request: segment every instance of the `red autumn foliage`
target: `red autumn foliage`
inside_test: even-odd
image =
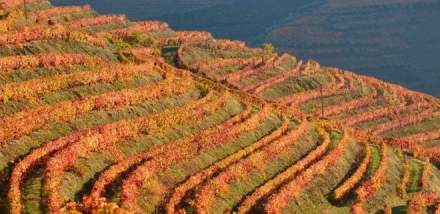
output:
[[[276,155],[281,153],[285,150],[287,146],[297,143],[301,136],[306,135],[309,127],[307,122],[303,122],[299,128],[291,131],[276,141],[265,146],[251,154],[247,157],[240,160],[223,170],[220,174],[209,180],[203,185],[201,186],[195,195],[195,207],[197,212],[204,213],[212,209],[211,202],[215,195],[221,193],[223,189],[227,189],[229,184],[239,181],[244,177],[248,177],[252,173],[261,169],[266,161],[270,162]]]
[[[411,199],[408,204],[408,209],[407,213],[410,214],[417,214],[422,213],[422,209],[434,203],[438,200],[438,195],[432,192],[424,192],[422,193],[416,193]]]
[[[6,102],[10,100],[14,100],[31,99],[36,98],[38,94],[42,94],[70,87],[89,84],[99,82],[105,82],[110,83],[119,80],[125,80],[137,74],[141,74],[150,73],[152,68],[151,62],[140,65],[132,65],[114,64],[106,66],[94,72],[76,72],[57,75],[45,78],[32,79],[27,81],[8,83],[0,86],[0,90],[3,94],[3,102]]]
[[[50,18],[67,14],[70,14],[83,12],[90,11],[92,10],[89,4],[84,6],[70,6],[56,7],[44,10],[41,10],[31,14],[31,17],[36,20],[37,23]]]
[[[23,0],[4,0],[0,2],[0,8],[5,9],[7,9],[15,7],[22,5],[23,5]],[[27,0],[27,3],[32,3],[37,2],[42,0]]]
[[[283,209],[287,206],[289,200],[298,196],[305,187],[312,181],[315,176],[321,175],[338,160],[340,159],[347,146],[349,143],[349,131],[347,128],[344,132],[344,136],[340,143],[329,154],[325,156],[320,160],[308,168],[302,173],[294,178],[294,179],[283,186],[281,188],[278,192],[269,197],[268,201],[265,206],[265,212],[270,214],[281,213]],[[330,139],[326,139],[327,141]]]
[[[128,27],[121,29],[110,31],[109,33],[113,36],[117,38],[124,38],[129,36],[135,33],[151,32],[156,31],[163,31],[167,29],[168,29],[168,24],[163,22],[155,21],[146,21],[142,22],[139,22],[128,26]]]
[[[107,170],[103,172],[95,183],[92,189],[91,194],[85,197],[83,201],[87,208],[99,206],[101,200],[100,198],[102,193],[107,185],[116,179],[119,174],[134,165],[142,162],[152,157],[160,154],[170,148],[177,146],[180,141],[176,141],[176,142],[159,146],[149,151],[139,153],[139,154],[128,157],[112,166]],[[213,93],[209,93],[207,96],[186,106],[182,109],[178,109],[175,113],[175,116],[164,117],[163,115],[161,120],[157,121],[163,123],[165,122],[170,123],[177,122],[175,118],[180,118],[181,123],[188,122],[197,118],[193,115],[202,107],[211,113],[221,107],[223,103],[230,97],[227,94],[214,101],[210,101],[214,95]],[[246,111],[238,116],[224,123],[224,125],[228,125],[235,120],[245,116],[250,112]],[[187,118],[183,120],[182,118]]]
[[[61,184],[64,170],[73,165],[79,157],[86,157],[91,151],[98,151],[111,148],[117,144],[122,142],[127,139],[133,138],[141,133],[147,132],[150,133],[161,133],[166,128],[176,124],[181,125],[198,120],[194,115],[194,108],[200,107],[199,105],[205,103],[207,99],[202,99],[197,102],[190,103],[177,109],[172,109],[157,113],[133,119],[124,120],[94,128],[87,131],[88,135],[84,138],[72,143],[58,152],[53,156],[49,158],[47,162],[45,187],[48,193],[47,197],[49,210],[55,212],[61,208],[64,202],[61,196],[56,188]],[[214,110],[219,108],[224,100],[218,99],[202,107],[206,107]],[[115,155],[115,157],[123,157],[123,155]],[[113,152],[119,152],[116,148]],[[223,96],[225,99],[227,96]]]
[[[44,40],[62,40],[69,41],[69,40],[85,42],[99,47],[106,47],[106,41],[88,34],[82,32],[76,31],[72,31],[64,26],[62,25],[47,26],[45,25],[34,25],[34,26],[22,28],[22,29],[5,33],[0,35],[0,45],[18,45],[33,41]]]
[[[28,133],[35,129],[52,122],[59,122],[66,121],[93,110],[99,110],[105,108],[112,108],[130,105],[150,98],[161,96],[169,96],[173,94],[180,94],[187,90],[191,83],[191,81],[176,81],[172,75],[168,75],[169,80],[158,83],[157,85],[147,86],[139,88],[129,89],[97,96],[89,97],[83,99],[71,100],[49,105],[45,105],[31,109],[26,109],[13,115],[5,117],[0,119],[1,124],[3,124],[0,128],[0,144],[12,139]]]
[[[148,161],[136,168],[123,182],[121,195],[122,207],[131,210],[139,210],[137,203],[136,205],[136,200],[139,194],[140,188],[143,185],[147,178],[163,169],[176,161],[181,161],[194,156],[202,152],[203,150],[212,146],[225,144],[231,140],[239,137],[241,133],[255,129],[260,123],[266,119],[269,113],[269,108],[264,108],[263,110],[249,118],[241,122],[241,117],[233,119],[235,125],[225,128],[223,125],[219,125],[179,140],[174,144],[169,144],[165,151],[168,151],[150,161]]]
[[[274,140],[285,134],[288,128],[288,122],[287,120],[276,130],[269,135],[248,147],[244,148],[237,152],[201,171],[193,175],[189,178],[182,184],[175,188],[172,195],[168,201],[166,205],[166,209],[167,213],[171,214],[176,212],[176,207],[178,204],[189,191],[199,185],[206,180],[216,172],[224,168],[248,155],[260,148],[270,143]]]
[[[102,65],[106,64],[103,60],[97,57],[81,54],[66,54],[46,53],[48,54],[32,55],[14,56],[4,57],[0,58],[0,66],[3,71],[34,68],[40,67],[45,68],[54,68],[59,69],[69,67],[76,65]]]
[[[365,154],[362,161],[354,173],[342,184],[336,189],[334,191],[334,198],[338,200],[342,198],[350,191],[361,181],[368,169],[368,165],[370,161],[371,155],[371,151],[370,147],[367,142],[363,141],[364,148]]]
[[[116,24],[123,23],[127,22],[126,17],[125,15],[104,15],[100,16],[80,19],[76,21],[69,23],[68,28],[71,29],[80,29],[86,27],[99,25],[112,24]]]

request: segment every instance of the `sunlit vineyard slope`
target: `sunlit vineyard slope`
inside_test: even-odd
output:
[[[325,67],[314,61],[302,61],[291,55],[274,53],[270,48],[249,48],[243,42],[215,39],[208,32],[174,31],[165,23],[154,21],[131,22],[123,15],[100,15],[87,5],[55,7],[45,0],[31,0],[24,5],[18,0],[6,0],[1,3],[0,20],[0,213],[295,213],[384,213],[440,213],[440,102],[436,98],[376,79],[335,68]]]

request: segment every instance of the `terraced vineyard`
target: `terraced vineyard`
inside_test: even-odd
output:
[[[154,21],[132,22],[121,15],[99,15],[88,6],[53,7],[49,2],[38,0],[28,1],[25,14],[21,0],[5,0],[2,5],[0,27],[0,213],[346,213],[375,213],[379,211],[398,213],[440,212],[440,149],[440,103],[438,99],[372,78],[333,68],[322,67],[316,62],[299,60],[287,54],[279,55],[267,49],[249,48],[242,42],[215,39],[207,32],[175,32],[164,23]]]

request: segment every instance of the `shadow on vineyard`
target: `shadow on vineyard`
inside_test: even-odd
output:
[[[209,32],[172,30],[166,23],[155,21],[130,21],[123,15],[101,15],[88,6],[54,6],[44,0],[6,0],[1,3],[0,32],[0,213],[295,213],[435,213],[440,211],[440,146],[440,102],[437,98],[377,79],[336,68],[324,66],[313,60],[304,61],[290,54],[278,54],[270,43],[257,48],[247,46],[244,42],[214,38]]]

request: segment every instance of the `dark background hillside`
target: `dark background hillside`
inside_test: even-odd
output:
[[[288,51],[302,58],[315,58],[325,65],[339,67],[370,75],[414,89],[440,96],[440,27],[440,1],[434,0],[319,0],[204,0],[53,0],[53,4],[90,4],[98,11],[104,13],[126,13],[131,20],[157,19],[169,22],[174,29],[193,29],[210,31],[217,37],[245,40],[252,45],[257,45],[267,41],[271,42],[281,51]]]

